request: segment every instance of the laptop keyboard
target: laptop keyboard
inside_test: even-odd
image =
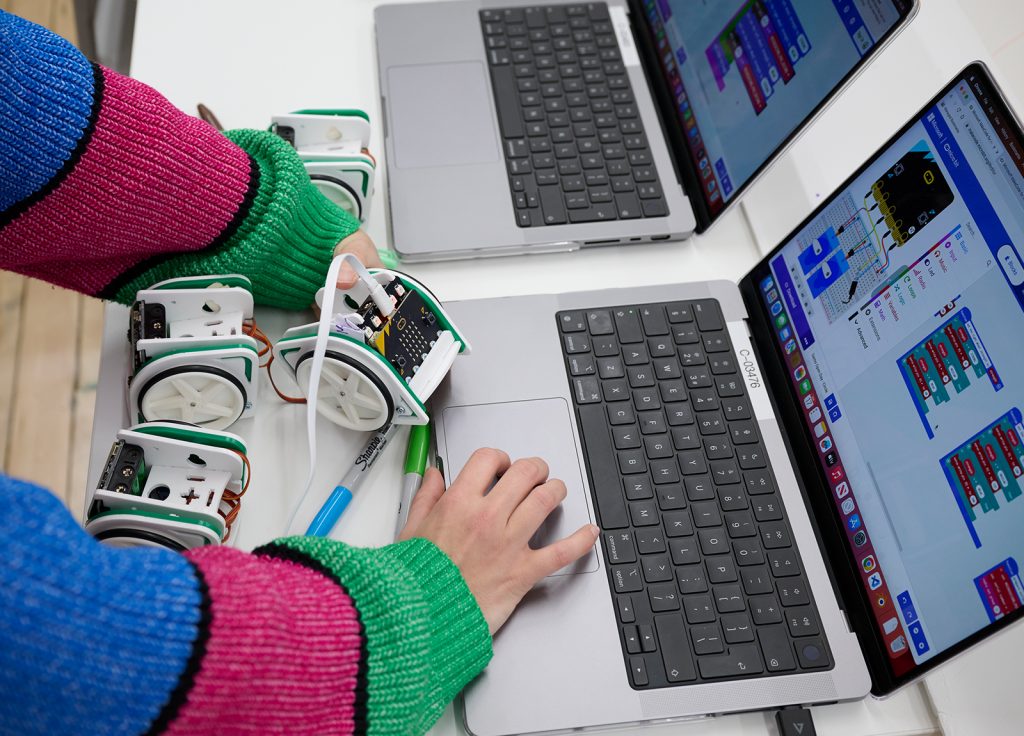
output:
[[[667,216],[668,210],[606,3],[481,10],[480,15],[517,224],[525,227]]]
[[[625,665],[634,689],[788,674],[830,667],[830,655],[750,404],[718,302],[711,300],[690,301],[559,312],[557,318],[602,537]]]

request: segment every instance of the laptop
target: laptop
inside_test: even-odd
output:
[[[580,3],[515,0],[464,0],[380,6],[375,11],[379,78],[384,124],[391,243],[408,262],[576,249],[589,246],[679,239],[708,228],[858,71],[907,23],[918,7],[914,0],[757,0],[733,3],[710,3],[691,0],[614,0]]]
[[[598,545],[588,556],[542,581],[494,639],[495,659],[464,693],[467,730],[481,736],[572,730],[887,695],[1024,616],[1024,417],[1024,133],[983,64],[968,66],[738,284],[718,281],[450,303],[449,312],[474,340],[473,355],[457,363],[434,399],[438,459],[450,483],[478,446],[500,446],[513,457],[540,455],[568,488],[568,499],[538,534],[537,543],[553,540],[591,521],[602,529]]]

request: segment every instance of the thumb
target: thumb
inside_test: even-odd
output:
[[[445,488],[442,474],[435,468],[431,467],[426,470],[423,480],[411,503],[407,523],[399,535],[399,542],[415,536],[420,525],[444,493]]]

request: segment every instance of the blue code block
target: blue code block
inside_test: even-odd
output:
[[[849,268],[848,262],[842,253],[836,253],[825,261],[819,268],[807,277],[807,284],[813,297],[817,298],[842,276]]]
[[[830,227],[827,231],[820,235],[815,242],[799,254],[798,260],[805,275],[810,273],[830,255],[839,245],[839,240],[834,228]]]

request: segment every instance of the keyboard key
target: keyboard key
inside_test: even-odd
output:
[[[731,646],[726,654],[698,658],[698,666],[702,676],[711,679],[716,678],[750,676],[760,674],[764,671],[764,664],[757,646],[752,644]]]
[[[724,323],[719,305],[715,300],[705,299],[691,302],[691,306],[699,329],[703,332],[715,331],[724,329]]]
[[[666,552],[665,538],[659,527],[654,528],[645,528],[637,530],[636,539],[637,549],[641,555],[660,553]]]
[[[596,373],[596,368],[594,358],[588,354],[574,355],[570,356],[569,361],[570,371],[573,376],[590,375]]]
[[[697,541],[692,537],[681,537],[683,538],[669,539],[668,544],[670,554],[674,565],[678,566],[695,564],[700,562],[701,556],[700,551],[697,546]]]
[[[679,610],[680,606],[680,595],[672,584],[655,584],[648,587],[648,593],[652,612],[658,613]]]
[[[768,569],[762,566],[748,567],[742,568],[741,574],[742,584],[745,592],[749,595],[756,595],[770,593],[773,591],[773,581]]]
[[[629,508],[630,516],[633,526],[638,527],[656,525],[660,523],[656,502],[649,500],[647,501],[638,501],[629,503]]]
[[[664,524],[667,536],[671,538],[682,536],[688,536],[694,534],[694,529],[688,512],[680,510],[668,512],[663,515]]]
[[[670,485],[662,485],[656,486],[656,496],[659,508],[663,511],[671,511],[686,508],[686,500],[681,487],[675,483]]]
[[[790,634],[795,637],[811,636],[819,634],[819,628],[814,610],[809,606],[802,606],[790,608],[786,610],[786,622],[788,626]]]
[[[605,532],[603,536],[603,545],[610,564],[617,564],[631,562],[636,562],[636,555],[631,531],[627,531]]]
[[[618,450],[636,449],[641,447],[641,442],[640,433],[636,425],[621,425],[612,427],[612,431],[613,443]]]
[[[698,655],[718,654],[724,651],[724,643],[721,633],[717,624],[705,624],[691,627],[690,632],[694,648],[694,652]]]
[[[637,626],[641,649],[644,652],[652,652],[656,650],[656,642],[654,635],[653,627],[651,625],[641,624]]]
[[[754,641],[754,629],[746,613],[734,613],[721,616],[721,623],[725,639],[728,644],[734,644]]]
[[[782,505],[774,494],[755,496],[750,503],[756,519],[760,522],[775,521],[783,519],[782,510]]]
[[[584,404],[589,404],[601,401],[601,393],[598,380],[594,377],[574,378],[573,383],[574,392],[577,403]]]
[[[799,641],[795,643],[795,648],[799,664],[803,668],[819,668],[828,666],[829,662],[827,651],[821,639],[816,637],[810,639]]]
[[[764,556],[755,538],[734,541],[732,545],[733,554],[740,566],[760,565],[764,564]]]
[[[620,342],[627,344],[636,343],[643,343],[644,337],[639,316],[638,311],[632,308],[614,309],[614,317]]]
[[[780,579],[777,586],[780,601],[784,607],[799,605],[805,605],[809,603],[809,596],[806,581],[801,578]]]
[[[642,557],[642,561],[645,579],[648,583],[670,581],[673,579],[673,567],[667,555],[656,554]]]
[[[791,671],[797,668],[789,638],[784,627],[780,626],[769,626],[758,629],[758,635],[767,670],[771,672]]]
[[[541,186],[539,188],[542,211],[545,223],[550,224],[561,224],[566,222],[567,218],[561,192],[559,186]]]
[[[691,681],[696,679],[696,672],[690,651],[686,629],[682,616],[675,614],[654,616],[654,621],[667,680],[673,683]]]
[[[728,585],[716,585],[713,589],[713,593],[715,600],[717,609],[719,613],[729,613],[741,611],[745,610],[744,597],[740,585],[730,584]]]
[[[703,554],[708,555],[723,554],[729,552],[729,545],[727,540],[727,536],[724,530],[720,528],[715,528],[711,529],[699,529],[697,535],[700,542],[700,547]]]
[[[794,548],[790,548],[770,550],[767,554],[770,569],[775,577],[789,577],[799,575],[801,571],[801,567]]]
[[[738,579],[737,566],[731,556],[727,555],[718,555],[708,559],[707,564],[708,575],[711,583],[716,584],[728,582],[733,582]]]
[[[634,389],[631,391],[634,407],[639,411],[651,411],[662,408],[659,393],[655,387],[645,387],[643,388]]]
[[[617,593],[637,592],[643,589],[643,583],[639,566],[635,564],[628,565],[619,565],[613,566],[612,571],[613,584]]]
[[[636,625],[623,626],[623,638],[627,653],[636,654],[641,652],[639,634]]]
[[[743,511],[739,512],[729,512],[725,514],[725,523],[729,533],[730,537],[734,539],[748,537],[754,537],[757,533],[757,529],[749,512]]]
[[[617,452],[619,471],[624,475],[647,472],[647,461],[642,451],[638,450],[626,450]]]
[[[628,500],[643,500],[653,498],[654,495],[650,478],[648,475],[631,475],[622,479],[623,489]]]
[[[633,408],[628,405],[617,405],[608,407],[607,412],[608,420],[612,426],[627,424],[631,425],[635,423],[636,419]]]
[[[782,622],[782,613],[781,608],[774,595],[752,596],[748,600],[751,615],[754,625],[760,625],[778,623]]]
[[[633,623],[636,619],[636,615],[633,606],[632,597],[629,595],[619,595],[615,597],[619,618],[622,623]]]
[[[640,687],[647,685],[649,681],[645,662],[642,656],[634,656],[629,658],[631,677],[635,686]]]
[[[581,353],[585,353],[590,351],[591,347],[589,339],[586,335],[572,334],[564,335],[563,341],[566,352],[570,354]]]
[[[761,524],[759,528],[760,536],[762,543],[767,550],[789,547],[792,544],[788,529],[785,523],[780,521]]]
[[[774,485],[767,469],[758,471],[744,472],[743,477],[748,493],[752,495],[770,494],[775,492]]]
[[[619,487],[610,436],[607,425],[607,414],[600,405],[586,404],[578,407],[581,435],[587,451],[591,490],[595,499],[601,525],[605,529],[619,529],[628,526],[626,505]]]
[[[702,501],[691,504],[691,512],[694,524],[698,528],[717,527],[721,526],[722,521],[718,506],[714,501]]]
[[[714,621],[716,617],[714,603],[709,595],[696,595],[686,596],[684,595],[682,600],[687,622],[692,625],[694,624],[707,623]]]

